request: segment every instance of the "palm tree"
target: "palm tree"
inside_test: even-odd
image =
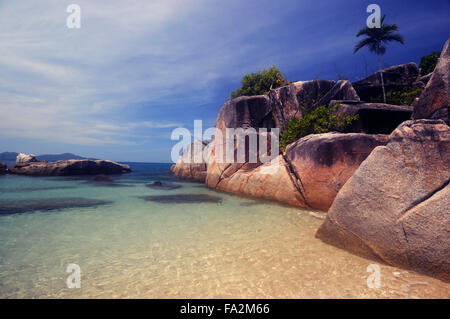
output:
[[[363,35],[367,37],[356,44],[354,50],[354,54],[362,48],[366,46],[368,47],[370,52],[377,54],[382,87],[383,93],[383,98],[385,104],[386,102],[386,97],[384,84],[383,75],[381,71],[381,57],[386,51],[386,44],[392,41],[396,41],[402,44],[404,44],[403,36],[398,33],[398,26],[395,24],[383,24],[386,16],[385,14],[381,19],[381,23],[380,28],[372,28],[366,27],[360,30],[356,36],[357,38]]]

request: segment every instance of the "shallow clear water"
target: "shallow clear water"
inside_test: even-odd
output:
[[[323,214],[228,195],[209,190],[202,185],[176,181],[167,173],[169,164],[132,164],[134,173],[114,178],[114,183],[108,187],[89,182],[84,179],[72,180],[61,177],[40,178],[13,176],[0,176],[0,206],[13,200],[27,212],[12,214],[0,213],[0,298],[112,298],[117,297],[140,298],[390,298],[449,298],[450,286],[436,279],[393,267],[381,265],[381,288],[369,289],[366,282],[368,276],[367,267],[374,262],[325,244],[313,236],[322,222]],[[145,201],[141,196],[199,194],[220,197],[221,202],[178,203],[175,196],[172,203]],[[77,263],[81,268],[81,289],[68,289],[66,266]],[[157,180],[180,184],[181,188],[170,190],[151,189],[144,185]],[[71,207],[85,199],[101,200],[107,203],[85,207]],[[44,199],[54,210],[33,211],[32,206]]]

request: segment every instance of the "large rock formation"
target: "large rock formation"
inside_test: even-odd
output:
[[[119,174],[131,172],[129,165],[121,164],[115,162],[102,160],[70,160],[53,162],[37,161],[33,155],[19,154],[15,163],[10,170],[10,173],[23,175],[44,176],[61,176],[78,175]]]
[[[215,127],[221,136],[216,133],[213,140],[209,146],[208,157],[210,160],[207,166],[207,171],[206,184],[214,189],[221,179],[232,174],[244,166],[248,168],[255,168],[261,164],[259,160],[255,163],[240,163],[236,161],[230,164],[226,157],[226,129],[237,129],[241,128],[244,130],[251,128],[259,129],[261,128],[270,129],[275,127],[269,96],[261,95],[263,96],[241,97],[227,101],[221,109],[216,120]],[[233,151],[235,156],[242,142],[236,140]],[[247,159],[249,150],[247,144],[243,146]],[[217,152],[220,148],[221,152]]]
[[[225,170],[215,185],[209,185],[219,190],[264,199],[274,200],[292,205],[326,211],[331,205],[337,193],[347,180],[376,146],[383,145],[387,142],[387,136],[381,135],[326,133],[325,134],[309,135],[288,146],[285,154],[255,169],[245,164],[234,172]]]
[[[7,172],[7,165],[4,163],[0,162],[0,175],[8,173]]]
[[[415,63],[410,63],[406,64],[400,65],[390,67],[381,71],[382,73],[386,91],[393,89],[396,90],[408,87],[412,87],[416,81],[419,75],[419,69]],[[353,86],[360,98],[364,101],[369,101],[382,95],[382,89],[380,71],[379,71],[362,80],[353,83]]]
[[[339,100],[356,101],[354,102],[360,101],[360,98],[353,87],[349,80],[339,80],[328,92],[317,101],[315,106],[325,105],[329,105],[332,100]]]
[[[192,143],[184,150],[182,155],[174,166],[171,167],[171,170],[177,178],[184,179],[200,182],[204,182],[206,179],[206,175],[207,167],[203,157],[203,152],[208,143],[196,140]],[[200,162],[196,161],[197,156],[202,161]]]
[[[403,122],[390,136],[388,144],[376,148],[341,189],[328,213],[327,219],[317,232],[317,237],[327,242],[365,256],[380,259],[389,264],[403,266],[434,275],[445,280],[450,280],[450,185],[450,127],[440,120],[419,120]]]
[[[314,80],[310,81],[305,81],[295,82],[288,85],[270,91],[269,95],[273,116],[276,126],[282,131],[285,129],[286,123],[294,118],[300,119],[304,116],[303,112],[307,112],[311,111],[316,107],[322,105],[328,105],[333,100],[345,100],[360,101],[359,97],[349,81],[343,80],[337,82],[325,80]]]
[[[401,106],[379,103],[370,103],[347,101],[331,101],[328,108],[332,108],[338,105],[336,111],[338,113],[351,116],[358,115],[358,120],[354,121],[346,128],[342,131],[349,132],[356,132],[372,134],[389,134],[400,124],[405,121],[410,119],[412,114],[412,108],[408,106]]]
[[[215,126],[222,134],[222,139],[215,138],[209,147],[212,161],[207,166],[207,175],[206,182],[208,186],[216,188],[222,179],[229,177],[240,169],[249,170],[255,168],[262,164],[259,160],[255,163],[227,163],[225,158],[217,159],[216,148],[224,149],[226,144],[225,133],[226,128],[243,129],[253,128],[257,129],[264,128],[268,129],[277,128],[282,132],[287,122],[295,118],[299,119],[303,116],[302,112],[311,110],[320,105],[327,105],[333,99],[338,98],[359,101],[358,97],[350,82],[343,81],[314,80],[297,82],[270,91],[268,96],[241,97],[227,101],[221,109],[218,115]],[[267,137],[265,135],[258,134],[258,139]],[[235,145],[235,151],[239,146],[239,140]],[[246,148],[246,157],[249,157],[247,146]],[[270,144],[267,150],[270,154]]]
[[[434,119],[442,119],[450,124],[449,116],[450,98],[450,38],[446,43],[442,52],[438,63],[432,75],[420,97],[414,104],[414,108],[413,119],[431,118]]]
[[[414,87],[420,88],[424,89],[428,83],[431,78],[433,74],[433,72],[432,72],[428,74],[423,76],[418,77],[414,83],[413,84]]]

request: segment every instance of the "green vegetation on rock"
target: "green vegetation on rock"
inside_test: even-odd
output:
[[[419,97],[424,90],[421,88],[415,88],[407,87],[402,89],[392,90],[388,90],[386,94],[386,103],[394,105],[413,106],[414,100]],[[380,95],[369,102],[376,103],[383,103],[383,97]]]
[[[277,67],[273,66],[268,69],[264,69],[256,73],[247,74],[242,78],[241,82],[242,86],[235,91],[231,92],[231,98],[235,98],[241,96],[251,96],[267,94],[270,90],[284,85],[288,84],[280,70]]]
[[[326,106],[319,106],[312,111],[306,114],[303,118],[299,120],[295,118],[287,122],[286,128],[283,132],[280,139],[280,149],[283,153],[288,145],[305,136],[311,134],[317,134],[324,133],[335,130],[344,129],[354,121],[358,119],[358,115],[352,116],[339,114],[336,111],[340,104],[336,104],[333,108],[330,109]]]
[[[433,52],[428,55],[422,57],[420,63],[421,73],[422,75],[426,75],[434,71],[435,68],[438,62],[441,52],[439,51],[435,51],[437,52]]]

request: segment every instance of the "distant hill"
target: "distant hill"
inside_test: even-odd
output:
[[[18,154],[19,153],[11,152],[3,152],[5,153],[0,153],[0,161],[15,161]]]
[[[92,158],[87,158],[77,155],[70,153],[64,153],[62,154],[45,154],[36,156],[37,159],[41,161],[57,161],[61,160],[80,159],[89,159],[96,160]]]
[[[48,161],[50,162],[62,160],[77,159],[86,159],[97,160],[94,158],[87,158],[77,155],[69,153],[64,153],[62,154],[45,154],[36,156],[36,159],[42,161]],[[0,161],[15,161],[18,154],[19,153],[11,152],[3,152],[5,153],[0,153]]]

